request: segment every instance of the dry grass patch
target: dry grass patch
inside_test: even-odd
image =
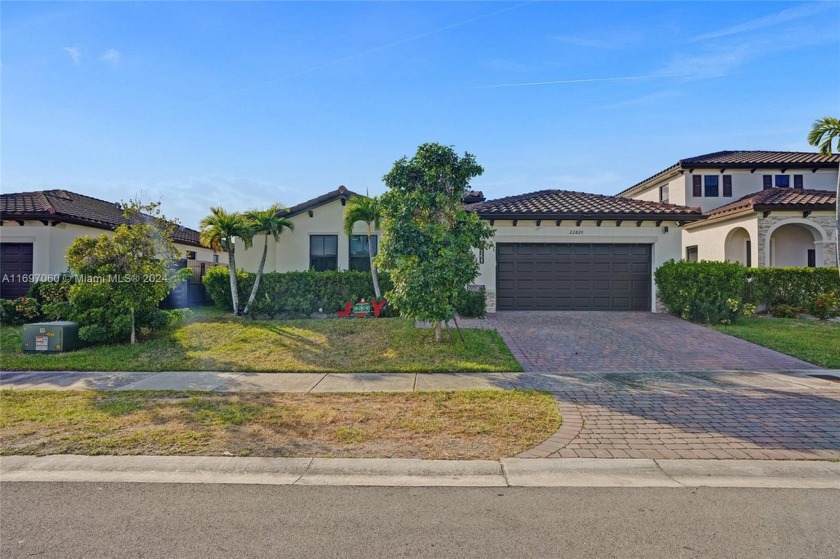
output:
[[[144,371],[204,371],[303,372],[467,372],[521,371],[520,367],[496,331],[464,329],[465,341],[435,343],[433,330],[415,327],[412,321],[400,318],[364,319],[251,320],[202,309],[195,316],[171,332],[162,333],[135,346],[123,345],[97,346],[57,355],[28,354],[22,353],[20,328],[3,327],[0,331],[1,355],[4,370]]]
[[[53,454],[118,455],[225,455],[281,457],[355,457],[453,459],[495,459],[515,455],[542,442],[560,426],[559,410],[551,395],[538,392],[498,391],[437,392],[388,394],[285,394],[269,393],[227,394],[184,392],[14,391],[0,391],[0,454],[43,455]]]

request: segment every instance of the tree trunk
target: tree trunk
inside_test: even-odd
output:
[[[441,343],[442,341],[442,331],[441,322],[439,321],[435,321],[434,324],[435,338],[435,342],[437,343]]]
[[[235,258],[234,252],[236,252],[232,244],[229,251],[229,272],[231,289],[233,313],[234,315],[238,315],[239,307],[238,284],[236,275]]]
[[[245,308],[243,314],[247,316],[258,292],[262,277],[267,256],[268,240],[269,235],[266,233],[265,244],[261,259],[256,276],[254,284]]]
[[[370,263],[372,278],[374,289],[376,299],[381,299],[381,292],[378,279],[378,273],[376,268],[374,264],[374,257],[372,243],[372,233],[370,223],[368,223],[368,237],[369,253]]]
[[[134,345],[137,343],[135,323],[135,313],[134,308],[130,308],[131,317],[131,321],[130,344]]]

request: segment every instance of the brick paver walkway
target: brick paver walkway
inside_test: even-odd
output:
[[[561,448],[550,456],[587,458],[802,459],[840,458],[840,391],[814,393],[768,390],[694,390],[676,393],[617,391],[608,393],[588,392],[556,393],[557,398],[573,426],[580,426],[577,433],[567,432]]]
[[[464,321],[465,326],[493,327],[498,331],[525,371],[549,372],[614,371],[638,371],[642,372],[736,370],[778,371],[815,368],[809,363],[665,314],[641,312],[573,312],[569,311],[511,312],[496,312],[483,321]]]

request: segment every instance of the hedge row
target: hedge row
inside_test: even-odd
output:
[[[264,273],[251,313],[256,317],[308,316],[318,312],[332,314],[343,308],[347,301],[371,300],[375,297],[370,273],[358,271],[295,271],[282,273],[274,272]],[[208,271],[203,280],[206,289],[217,306],[231,310],[232,306],[228,268],[216,267]],[[457,305],[456,309],[461,317],[483,317],[487,311],[484,292],[469,292],[465,290]],[[240,307],[244,309],[255,279],[255,274],[240,270],[237,272]],[[379,272],[379,281],[382,292],[386,293],[392,286],[387,272]],[[385,309],[386,315],[394,315],[398,312],[389,305]]]
[[[375,297],[370,273],[358,271],[296,271],[283,273],[273,272],[263,273],[260,288],[252,309],[253,315],[257,317],[272,317],[288,315],[305,316],[318,312],[333,313],[341,309],[348,300],[358,301],[364,298],[369,301]],[[203,280],[206,289],[217,306],[232,310],[229,273],[226,267],[215,267],[208,271]],[[240,306],[244,308],[251,291],[255,278],[255,274],[241,270],[237,271]],[[380,272],[379,281],[383,292],[391,288],[388,274]]]
[[[771,309],[782,305],[797,309],[808,308],[819,297],[833,292],[840,293],[840,276],[835,268],[748,268],[735,263],[701,261],[691,262],[671,260],[656,270],[655,277],[660,299],[670,313],[696,322],[715,323],[732,321],[742,314],[749,314],[756,305],[766,305]]]

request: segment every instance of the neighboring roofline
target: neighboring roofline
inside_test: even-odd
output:
[[[807,162],[774,162],[770,161],[758,163],[752,162],[712,163],[693,161],[697,159],[709,157],[724,153],[730,153],[734,151],[750,151],[748,150],[723,150],[680,160],[675,164],[641,181],[618,193],[617,196],[636,195],[668,177],[669,179],[687,170],[700,169],[761,169],[781,167],[788,169],[838,169],[838,163],[833,161]],[[796,153],[794,152],[777,152],[781,153]]]
[[[16,214],[0,215],[0,221],[51,221],[59,223],[65,223],[89,227],[104,231],[113,231],[120,225],[112,225],[92,220],[88,221],[80,218],[71,217],[67,217],[63,214],[51,213],[29,213],[27,214]],[[173,239],[176,244],[186,245],[201,248],[208,248],[198,242],[194,242],[180,239]],[[198,231],[179,225],[175,226],[183,230],[192,231],[199,235]]]
[[[284,217],[293,217],[316,207],[324,205],[337,199],[347,199],[358,194],[347,189],[344,185],[340,185],[337,189],[286,209],[280,211],[278,215]]]
[[[704,220],[686,225],[686,229],[692,229],[711,224],[716,224],[730,220],[730,219],[748,217],[766,211],[776,212],[783,211],[796,211],[800,212],[806,209],[814,211],[825,211],[834,213],[835,209],[834,205],[817,204],[809,206],[795,207],[780,205],[759,205],[743,208],[730,212],[713,215],[706,215]]]
[[[701,220],[705,218],[702,214],[640,213],[596,213],[590,212],[568,213],[508,213],[476,212],[481,219],[490,220],[583,220],[589,221],[594,220],[651,221],[679,221],[683,222]]]

